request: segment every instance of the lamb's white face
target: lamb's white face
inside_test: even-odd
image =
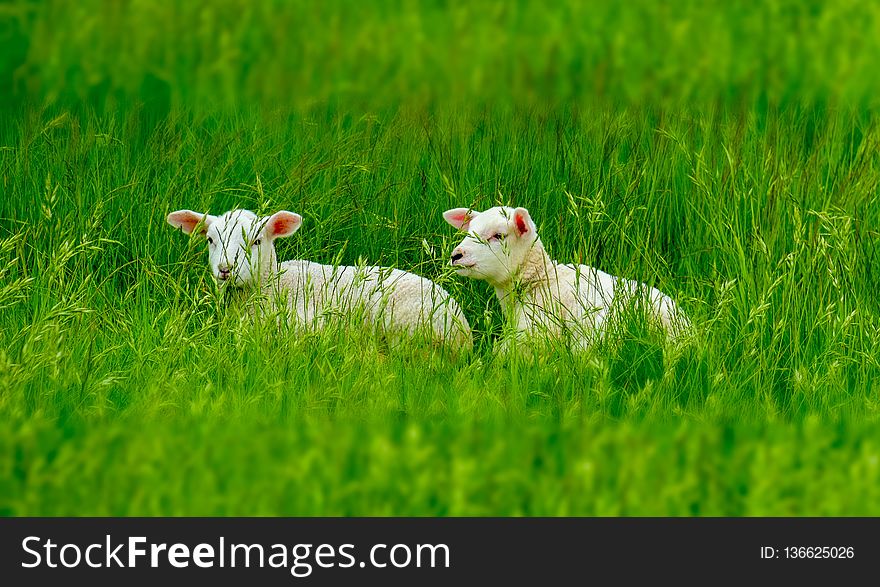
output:
[[[302,218],[297,214],[285,211],[278,212],[268,217],[259,217],[249,210],[232,210],[219,216],[198,213],[188,210],[179,210],[168,215],[168,222],[189,234],[197,229],[205,236],[209,251],[209,262],[213,277],[220,283],[226,283],[232,287],[241,287],[260,282],[262,278],[271,274],[277,262],[274,247],[274,239],[291,235],[301,226]]]
[[[536,227],[526,208],[494,207],[482,212],[461,208],[449,210],[444,213],[444,219],[453,226],[469,233],[452,252],[450,263],[459,275],[485,280],[494,286],[502,286],[510,282],[537,239]]]

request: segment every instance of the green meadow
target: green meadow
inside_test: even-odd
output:
[[[812,516],[880,515],[880,5],[839,0],[824,2],[371,2],[41,2],[14,0],[0,5],[0,511],[3,515]],[[243,323],[236,301],[217,288],[208,271],[206,244],[167,225],[165,215],[182,207],[217,214],[239,206],[266,214],[286,208],[305,217],[299,233],[277,242],[278,258],[396,266],[436,280],[461,303],[474,332],[472,353],[414,342],[394,344],[352,323],[298,335],[272,325]],[[530,355],[500,356],[492,352],[504,322],[492,289],[451,273],[448,256],[461,236],[442,220],[444,209],[501,205],[528,207],[550,256],[650,283],[675,298],[694,323],[688,344],[672,350],[636,322],[580,356],[558,345]]]

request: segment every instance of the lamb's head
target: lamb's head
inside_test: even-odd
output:
[[[302,219],[300,215],[285,210],[266,217],[260,217],[250,211],[235,209],[218,216],[185,210],[180,210],[170,213],[167,218],[168,223],[190,234],[195,232],[204,236],[208,245],[210,265],[213,277],[220,283],[226,283],[230,286],[237,287],[259,284],[276,270],[277,262],[274,246],[274,239],[291,235],[301,227]]]
[[[453,226],[468,233],[458,246],[452,251],[451,264],[458,274],[477,279],[482,279],[497,287],[507,285],[517,273],[538,239],[535,224],[526,208],[494,207],[481,212],[463,208],[457,208],[443,212],[444,219]]]

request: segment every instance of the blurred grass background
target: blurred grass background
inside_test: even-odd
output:
[[[880,59],[880,5],[852,0],[695,1],[554,2],[478,0],[473,2],[382,0],[366,3],[338,0],[324,2],[220,0],[213,2],[179,2],[84,0],[79,2],[8,0],[0,4],[3,20],[0,51],[4,56],[0,85],[2,93],[54,101],[125,102],[134,97],[174,106],[258,104],[262,106],[300,107],[329,102],[372,108],[409,103],[549,103],[594,100],[643,105],[674,105],[683,103],[782,104],[803,102],[873,106],[880,94],[876,65]]]
[[[880,4],[857,2],[389,2],[50,2],[0,1],[0,512],[7,515],[192,515],[876,515],[880,357],[880,132],[876,108],[880,77]],[[299,338],[240,328],[207,276],[204,245],[171,230],[163,218],[178,207],[220,212],[238,205],[266,212],[287,208],[305,215],[303,230],[278,245],[280,258],[383,262],[435,278],[463,303],[478,345],[469,358],[421,348],[393,348],[355,331]],[[562,351],[527,360],[497,361],[490,352],[500,327],[496,301],[486,286],[450,275],[445,261],[456,235],[440,218],[444,208],[526,205],[554,257],[650,282],[678,298],[696,324],[696,342],[674,358],[638,331],[581,359]]]
[[[68,425],[64,430],[42,424],[24,426],[14,442],[0,434],[0,448],[12,457],[0,460],[0,513],[17,514],[122,516],[129,515],[325,515],[498,516],[877,516],[880,502],[880,443],[871,427],[847,425],[832,428],[818,423],[762,425],[680,423],[554,426],[519,420],[514,435],[509,421],[474,426],[474,422],[378,420],[368,423],[346,419],[306,418],[289,428],[207,420],[196,426],[180,421],[122,421],[83,431],[84,424]],[[127,424],[138,427],[138,436],[126,429]]]

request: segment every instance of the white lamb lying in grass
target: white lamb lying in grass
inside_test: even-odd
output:
[[[381,327],[390,333],[423,334],[435,341],[447,342],[468,349],[472,347],[470,327],[457,302],[442,288],[430,280],[402,270],[375,266],[330,266],[303,260],[292,260],[278,263],[274,245],[275,239],[290,236],[301,227],[302,216],[283,210],[267,217],[259,217],[249,210],[231,210],[218,217],[189,210],[178,210],[168,215],[167,222],[189,234],[197,230],[206,237],[212,274],[218,283],[237,288],[259,287],[268,301],[290,309],[295,325],[319,328],[335,317],[363,318],[369,325]]]
[[[687,319],[672,299],[656,289],[637,282],[613,276],[586,265],[561,264],[550,259],[537,233],[535,224],[526,208],[494,207],[482,212],[461,208],[446,211],[443,215],[448,224],[469,233],[452,252],[451,264],[459,275],[485,280],[494,288],[505,315],[515,329],[516,339],[524,335],[533,339],[566,339],[574,349],[584,350],[606,334],[610,322],[623,315],[627,308],[649,310],[644,314],[664,327],[669,337],[677,338],[689,327]],[[508,338],[502,344],[509,344]]]

